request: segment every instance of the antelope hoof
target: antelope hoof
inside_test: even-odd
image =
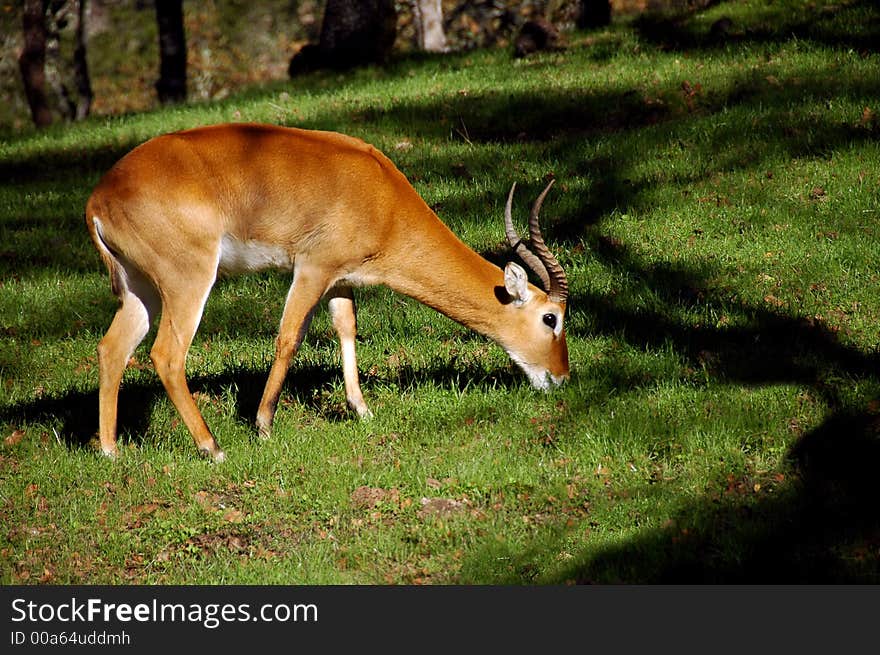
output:
[[[118,449],[114,446],[113,448],[101,448],[101,454],[108,459],[112,461],[116,461],[119,457],[119,453]]]
[[[270,412],[261,409],[258,410],[255,422],[259,438],[259,439],[264,440],[270,439],[274,417],[274,411]]]
[[[199,448],[199,454],[204,457],[209,459],[216,464],[222,463],[225,459],[225,453],[220,447],[215,445],[212,447]]]
[[[263,441],[270,439],[271,435],[271,425],[266,425],[259,421],[257,423],[257,428],[258,438]]]
[[[373,414],[368,407],[362,396],[359,393],[357,396],[347,397],[346,400],[349,408],[357,414],[360,419],[364,420],[373,418]]]

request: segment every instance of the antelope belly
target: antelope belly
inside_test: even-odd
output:
[[[219,263],[218,267],[221,272],[229,274],[254,272],[270,268],[292,270],[293,266],[293,260],[289,253],[282,247],[257,241],[242,241],[226,234],[221,241]]]

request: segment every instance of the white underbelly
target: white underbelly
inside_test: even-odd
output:
[[[221,239],[219,263],[218,267],[221,272],[229,274],[252,272],[268,269],[292,270],[294,262],[289,253],[282,247],[257,241],[241,241],[227,234]]]

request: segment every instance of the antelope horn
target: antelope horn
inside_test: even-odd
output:
[[[528,249],[519,238],[513,225],[512,218],[512,199],[516,183],[513,184],[507,200],[505,211],[505,227],[508,240],[515,251],[520,257],[538,276],[541,280],[542,284],[550,299],[555,302],[565,302],[568,295],[568,287],[566,275],[561,266],[549,250],[544,242],[538,222],[541,205],[555,180],[551,180],[535,201],[529,216],[529,229],[531,245],[535,252]]]
[[[508,241],[516,253],[540,279],[545,290],[550,288],[551,280],[550,276],[546,268],[539,258],[527,248],[518,235],[513,224],[512,215],[512,201],[516,184],[514,181],[508,196],[505,208],[505,229]]]
[[[568,287],[566,275],[562,267],[545,244],[543,239],[538,221],[541,207],[545,197],[556,180],[551,179],[543,191],[536,200],[532,208],[529,218],[529,224],[530,242],[535,254],[541,261],[549,276],[549,285],[547,289],[550,299],[556,302],[564,302],[568,296]]]

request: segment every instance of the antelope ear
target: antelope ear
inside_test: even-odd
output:
[[[509,262],[504,269],[504,273],[505,289],[515,304],[522,304],[528,301],[532,295],[528,288],[528,280],[527,275],[523,268],[514,262]]]

